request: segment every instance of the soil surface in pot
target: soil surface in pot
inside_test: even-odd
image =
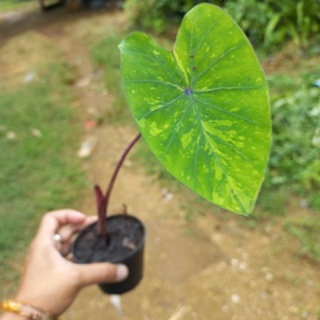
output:
[[[126,215],[119,215],[112,217],[106,221],[107,234],[108,234],[107,238],[99,235],[97,229],[96,223],[90,226],[80,235],[76,244],[75,261],[83,263],[99,262],[106,261],[114,262],[129,254],[143,241],[144,233],[144,229],[138,220]]]

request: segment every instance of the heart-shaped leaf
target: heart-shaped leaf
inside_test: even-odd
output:
[[[121,70],[123,86],[130,109],[145,141],[153,153],[172,175],[206,199],[222,207],[237,213],[246,214],[251,212],[263,179],[269,153],[271,136],[270,114],[266,79],[250,43],[235,22],[220,8],[209,4],[200,4],[192,9],[183,19],[173,52],[169,52],[157,44],[148,36],[142,33],[131,34],[120,44],[121,58]]]

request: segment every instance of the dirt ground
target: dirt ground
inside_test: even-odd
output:
[[[122,304],[125,320],[189,320],[193,319],[228,320],[320,320],[320,286],[319,265],[298,256],[299,243],[285,233],[280,220],[267,222],[256,228],[247,227],[245,218],[228,213],[223,216],[215,214],[215,207],[196,217],[192,223],[188,222],[182,209],[179,195],[164,196],[164,191],[153,178],[133,169],[133,160],[128,160],[117,181],[112,198],[110,211],[115,213],[121,211],[123,202],[128,205],[128,210],[144,221],[147,231],[145,258],[145,274],[143,282],[133,291],[122,296]],[[94,68],[90,60],[86,43],[89,38],[101,39],[111,34],[110,30],[121,29],[126,23],[126,15],[118,10],[106,11],[97,13],[66,10],[62,8],[43,14],[35,7],[23,12],[10,12],[0,16],[0,81],[13,82],[43,67],[47,59],[52,59],[56,55],[62,55],[79,67],[79,79],[70,88],[74,96],[74,105],[82,110],[83,120],[90,118],[96,110],[106,110],[115,98],[106,90],[96,90],[102,86],[102,79],[93,76]],[[88,131],[84,129],[82,139],[94,142],[95,147],[90,157],[82,160],[89,179],[93,183],[107,182],[118,157],[137,132],[130,127],[116,127],[109,125],[107,118],[103,124]],[[96,285],[83,290],[69,311],[63,316],[62,320],[120,319],[108,296],[102,294]],[[93,215],[94,206],[92,193],[80,202],[78,209]],[[307,209],[300,208],[298,202],[290,204],[289,213],[303,215]]]

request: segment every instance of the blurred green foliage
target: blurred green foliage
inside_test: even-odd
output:
[[[215,3],[216,4],[221,5],[223,1],[212,1],[190,0],[175,0],[171,1],[167,0],[126,0],[125,5],[125,9],[129,14],[134,23],[142,28],[153,32],[157,34],[161,34],[162,33],[172,26],[172,24],[178,24],[181,20],[184,14],[194,6],[200,3],[205,2]]]
[[[266,0],[262,1],[254,0],[227,0],[225,6],[225,10],[233,17],[248,36],[254,46],[262,46],[266,49],[276,49],[281,45],[290,40],[294,42],[298,45],[307,45],[309,40],[319,32],[320,28],[320,2],[317,0],[286,0],[282,1],[272,0]]]
[[[314,85],[315,80],[320,79],[320,69],[310,73],[303,73],[294,77],[289,75],[282,74],[274,75],[269,77],[269,83],[271,91],[271,105],[273,121],[273,143],[265,185],[266,188],[285,186],[290,186],[291,190],[307,198],[314,207],[320,208],[318,198],[316,195],[320,189],[320,88]]]
[[[254,46],[258,46],[273,51],[290,39],[299,45],[308,45],[308,40],[317,35],[320,29],[320,2],[317,0],[287,0],[283,1],[271,0],[215,0],[208,1],[192,0],[127,0],[125,6],[126,9],[135,23],[141,27],[152,31],[158,34],[168,30],[171,26],[171,22],[175,22],[179,23],[185,13],[194,6],[202,2],[207,2],[221,6],[232,16],[248,36]]]

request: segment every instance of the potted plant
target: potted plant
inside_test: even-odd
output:
[[[98,206],[99,220],[95,227],[96,238],[104,239],[105,248],[109,248],[112,231],[105,230],[105,215],[110,195],[115,178],[125,157],[141,135],[153,154],[172,175],[184,184],[209,201],[235,213],[247,215],[251,212],[263,181],[271,144],[271,125],[267,83],[262,69],[250,43],[242,31],[232,19],[220,8],[210,4],[204,3],[196,6],[187,13],[181,24],[173,51],[167,51],[145,34],[138,32],[128,35],[119,46],[121,54],[121,73],[124,92],[131,112],[140,132],[125,151],[118,164],[105,196],[99,187],[95,187]],[[123,246],[132,247],[129,256],[139,249],[143,249],[144,227],[135,227],[140,230],[141,243],[125,240],[126,236],[120,241]],[[142,272],[130,271],[131,276],[136,272],[139,278],[132,288],[138,283],[142,276]],[[138,264],[142,266],[141,255]],[[118,258],[109,261],[119,262]],[[130,290],[129,285],[123,292]],[[106,291],[114,294],[114,290]]]
[[[123,152],[111,177],[106,193],[104,195],[99,185],[95,185],[94,188],[96,198],[97,208],[98,220],[84,229],[78,236],[73,245],[73,257],[75,262],[80,263],[87,263],[107,261],[115,263],[121,263],[126,264],[130,271],[128,278],[120,283],[101,284],[99,285],[103,292],[111,294],[121,294],[134,288],[140,281],[143,275],[143,255],[145,236],[145,228],[142,222],[137,218],[126,213],[126,207],[123,213],[114,215],[107,217],[108,207],[110,196],[119,171],[126,157],[136,142],[140,139],[141,135],[139,133]]]

